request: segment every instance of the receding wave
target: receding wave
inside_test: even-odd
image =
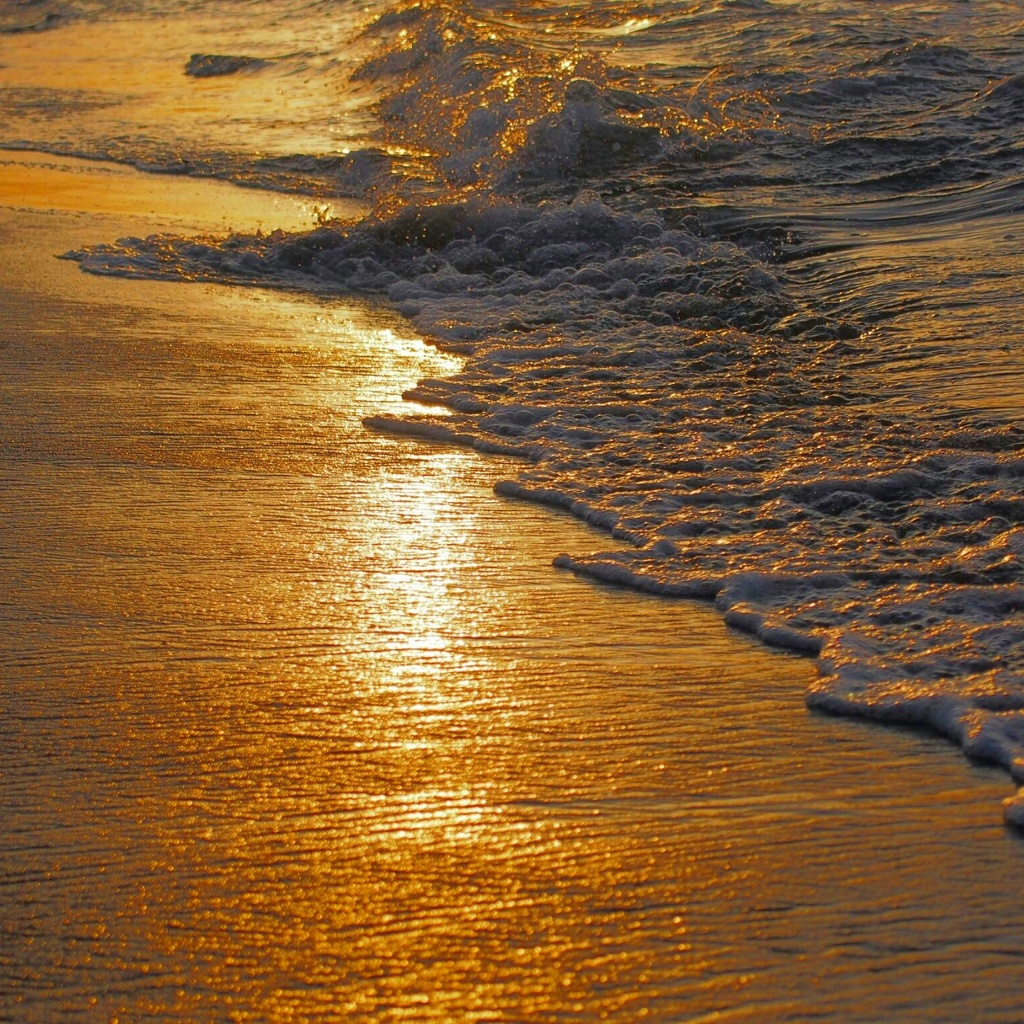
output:
[[[1014,183],[982,188],[958,139],[964,131],[994,154],[1011,138],[979,125],[979,112],[1013,100],[1020,86],[1014,75],[945,107],[946,129],[917,139],[904,119],[895,148],[877,134],[803,136],[805,160],[792,157],[803,114],[825,96],[807,73],[776,76],[772,97],[745,77],[611,65],[585,46],[529,46],[524,27],[459,5],[426,2],[396,7],[367,30],[377,47],[356,76],[380,89],[381,146],[360,157],[375,212],[359,225],[327,224],[312,233],[205,239],[128,239],[71,254],[89,271],[383,294],[437,344],[466,356],[465,368],[451,379],[423,381],[407,398],[450,410],[449,416],[372,417],[366,426],[521,456],[526,468],[497,489],[513,497],[564,508],[628,544],[625,550],[557,556],[556,565],[658,594],[713,599],[728,623],[769,643],[816,657],[821,671],[808,703],[828,711],[931,727],[1024,781],[1024,427],[1005,416],[910,400],[876,326],[913,305],[886,288],[886,257],[853,265],[828,255],[869,246],[838,235],[843,222],[864,233],[888,223],[920,245],[950,222],[946,199],[961,204],[959,225],[1019,215]],[[900,109],[941,100],[953,77],[977,75],[985,64],[968,48],[943,44],[891,48],[879,44],[831,78],[830,90],[853,112],[882,97]],[[788,209],[767,206],[766,189],[784,180],[798,195]],[[865,189],[889,188],[889,207],[862,207]],[[1007,801],[1006,820],[1024,827],[1024,796]],[[722,184],[745,154],[752,154],[748,176]],[[927,183],[914,199],[893,168]],[[850,82],[871,80],[875,99]]]

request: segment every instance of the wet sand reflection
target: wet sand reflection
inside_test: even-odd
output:
[[[1008,1007],[1024,950],[1005,882],[1020,865],[1021,843],[1003,832],[994,809],[1009,784],[1002,775],[969,766],[938,740],[808,716],[801,699],[813,666],[730,635],[710,610],[591,585],[550,568],[551,555],[591,543],[580,523],[496,498],[489,483],[512,467],[477,455],[367,433],[361,415],[400,407],[400,393],[420,377],[444,374],[447,362],[385,313],[307,298],[192,286],[89,279],[44,255],[68,243],[67,225],[41,215],[6,215],[4,231],[25,258],[4,280],[6,377],[1,388],[4,565],[0,849],[0,1007],[26,1022],[79,1013],[95,1019],[581,1020],[694,1019],[899,1019],[909,992],[938,1021],[946,1005],[967,1016]]]

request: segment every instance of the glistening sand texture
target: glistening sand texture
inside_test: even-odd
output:
[[[1023,945],[1014,887],[1024,846],[998,823],[995,805],[1010,787],[1004,774],[968,765],[950,746],[928,737],[808,715],[802,701],[813,666],[730,635],[708,608],[595,586],[550,569],[551,552],[607,543],[576,522],[493,496],[489,481],[514,471],[512,463],[367,433],[358,420],[370,411],[399,412],[402,387],[450,368],[389,315],[311,298],[187,285],[89,278],[49,255],[91,239],[143,230],[104,217],[4,212],[0,529],[3,565],[0,743],[0,1017],[11,1020],[641,1020],[1017,1021]]]

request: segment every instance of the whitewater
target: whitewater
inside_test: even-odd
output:
[[[819,674],[806,699],[818,710],[931,728],[1024,784],[1024,450],[1020,282],[1024,261],[1024,21],[1017,3],[766,2],[544,4],[426,0],[414,3],[4,4],[0,31],[13,40],[67,31],[82,39],[103,20],[162,17],[214,18],[233,52],[158,55],[168,83],[148,122],[125,124],[120,104],[140,83],[121,80],[117,53],[105,58],[106,89],[75,78],[72,56],[63,83],[8,86],[0,146],[122,161],[149,171],[226,179],[315,197],[321,223],[311,231],[107,240],[68,254],[91,273],[222,282],[313,292],[384,296],[430,343],[464,360],[457,373],[422,381],[404,396],[428,411],[367,416],[365,427],[522,459],[523,470],[495,485],[500,494],[568,510],[626,545],[591,553],[553,553],[556,567],[656,594],[712,600],[730,626],[817,659]],[[1024,828],[1024,795],[1006,800],[1005,821]],[[198,86],[209,90],[187,104],[165,98]]]

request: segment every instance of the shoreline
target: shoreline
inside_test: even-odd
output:
[[[157,170],[138,169],[132,164],[30,149],[0,148],[0,208],[126,217],[137,222],[148,219],[165,230],[175,229],[183,233],[227,235],[237,230],[296,231],[312,228],[317,223],[318,209],[336,207],[342,217],[354,218],[366,209],[365,203],[337,198],[323,201],[314,196],[251,187],[215,177],[194,177]]]
[[[144,211],[149,204],[158,204],[160,225],[200,236],[212,230],[230,233],[236,229],[224,226],[231,217],[256,219],[274,212],[282,219],[267,228],[292,232],[311,227],[319,218],[312,200],[253,189],[213,179],[172,178],[182,186],[155,190],[147,183],[152,174],[123,164],[26,151],[6,160],[0,150],[0,205],[6,196],[23,195],[30,210],[74,212],[78,216],[123,216],[126,210]],[[418,417],[422,412],[456,413],[457,409],[425,406],[418,380],[409,400],[390,411],[375,409],[361,419],[364,428],[418,441],[465,448],[479,455],[506,457],[523,466],[535,464],[515,446],[452,430],[442,421]],[[958,749],[967,761],[995,765],[1014,779],[1013,764],[996,755],[972,758],[958,720],[949,716],[937,721],[912,709],[898,717],[831,695],[822,685],[823,670],[818,666],[817,677],[804,689],[807,708],[845,719],[866,721],[886,727],[923,728]],[[666,584],[613,562],[590,564],[562,551],[552,555],[553,567],[573,572],[585,580],[625,587],[628,591],[714,603],[718,592],[709,580],[706,588]],[[634,546],[616,530],[609,530],[589,506],[578,507],[563,494],[522,486],[515,473],[494,483],[496,493],[547,509],[563,511],[608,538],[612,555],[629,552]],[[755,638],[769,654],[776,651],[820,659],[821,640],[763,621],[756,614],[725,612],[724,621],[729,628]],[[1004,823],[1013,830],[1024,829],[1018,821],[1024,800],[1021,789],[1002,800]],[[461,346],[434,339],[427,343],[455,359],[462,359]],[[278,287],[240,280],[224,282],[228,288]],[[59,205],[47,208],[47,197],[56,191]],[[122,279],[147,280],[147,275],[126,274]],[[324,301],[336,293],[310,291]],[[359,301],[381,302],[367,295]]]
[[[415,1017],[570,1013],[574,1001],[616,1020],[730,1012],[738,1020],[798,1019],[1005,1020],[1016,1005],[1021,947],[1005,880],[1019,870],[1024,844],[994,819],[992,796],[1009,787],[1003,772],[970,764],[939,738],[807,714],[801,695],[812,666],[729,631],[712,609],[584,582],[549,565],[557,550],[578,550],[598,535],[573,519],[496,496],[488,483],[511,462],[370,434],[361,417],[401,411],[403,383],[445,367],[396,317],[341,302],[203,285],[89,277],[46,248],[102,241],[133,218],[78,215],[0,212],[11,267],[0,279],[9,307],[5,423],[16,442],[2,463],[12,486],[0,514],[10,545],[12,600],[0,608],[7,636],[0,864],[13,896],[0,915],[9,944],[0,956],[1,1006],[33,1022],[98,996],[101,1010],[183,1020],[233,1009],[243,1020],[344,1010],[351,1020],[379,1019],[381,1009]]]

